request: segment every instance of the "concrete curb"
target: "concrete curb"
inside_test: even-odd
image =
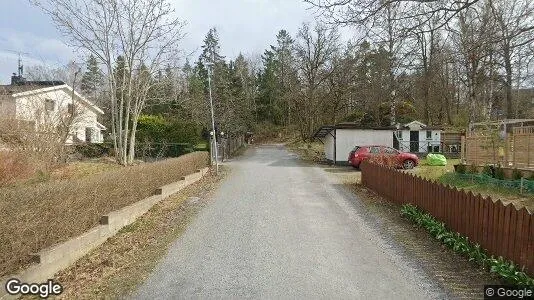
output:
[[[156,204],[162,200],[178,192],[184,188],[200,180],[203,176],[209,172],[209,167],[197,170],[195,173],[182,177],[180,181],[163,186],[157,189],[154,195],[101,217],[100,221],[100,225],[93,228],[79,236],[64,242],[42,250],[38,253],[33,255],[33,265],[18,273],[1,279],[2,287],[0,290],[0,300],[9,299],[15,299],[19,296],[12,296],[7,293],[5,285],[7,281],[12,278],[16,278],[25,283],[40,283],[52,278],[58,272],[68,267],[103,243],[110,237],[114,236],[120,229],[134,222],[138,218],[150,210]]]

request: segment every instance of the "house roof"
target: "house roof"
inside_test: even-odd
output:
[[[70,92],[74,92],[75,95],[79,100],[81,102],[94,111],[100,114],[104,114],[103,110],[77,92],[72,89],[69,85],[65,84],[61,81],[40,81],[38,82],[26,82],[26,84],[20,85],[0,85],[0,97],[15,97],[32,95],[32,94],[51,91],[65,89]]]
[[[358,124],[354,123],[338,123],[340,124],[332,125],[326,125],[322,126],[316,131],[312,137],[315,138],[323,138],[329,134],[329,133],[335,129],[345,129],[366,130],[393,130],[396,128],[392,127],[370,127],[362,126]]]
[[[105,126],[98,122],[96,122],[96,126],[101,130],[107,130],[107,128]]]
[[[313,138],[323,138],[329,134],[329,133],[335,129],[344,129],[367,130],[398,130],[396,126],[373,127],[367,126],[362,126],[355,123],[347,122],[345,123],[341,123],[334,125],[326,125],[322,126],[314,133]],[[438,126],[428,126],[418,121],[414,121],[400,126],[399,129],[408,129],[410,124],[415,123],[422,125],[422,130],[442,130],[442,128]]]
[[[28,81],[24,84],[6,85],[0,85],[0,95],[10,95],[22,92],[37,90],[49,87],[66,85],[61,81]]]
[[[443,129],[439,126],[428,126],[425,124],[419,121],[413,121],[408,123],[401,125],[403,124],[399,124],[399,129],[409,129],[411,124],[418,124],[421,128],[421,130],[441,130]]]

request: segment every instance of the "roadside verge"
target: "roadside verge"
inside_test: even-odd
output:
[[[133,223],[138,218],[150,210],[153,206],[169,196],[200,180],[205,175],[209,172],[209,168],[203,168],[192,174],[183,177],[180,181],[166,185],[157,189],[154,195],[103,216],[100,220],[101,224],[80,235],[67,241],[45,249],[33,255],[33,264],[26,269],[18,273],[2,279],[2,288],[0,291],[0,299],[9,299],[5,288],[5,282],[10,278],[18,278],[21,282],[32,283],[43,282],[52,277],[58,272],[68,267],[103,243],[126,226]]]

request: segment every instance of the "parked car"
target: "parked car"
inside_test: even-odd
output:
[[[396,167],[399,167],[405,169],[411,169],[419,164],[419,158],[414,153],[401,152],[393,148],[385,146],[375,145],[371,145],[367,146],[356,146],[349,154],[348,160],[349,164],[358,169],[362,161],[375,157],[377,158],[382,157],[387,158],[391,158]]]

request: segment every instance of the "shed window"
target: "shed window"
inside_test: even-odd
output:
[[[426,131],[426,139],[432,139],[432,131]]]
[[[45,99],[45,110],[48,111],[54,111],[55,109],[56,104],[54,100],[49,99]]]
[[[403,132],[401,131],[397,131],[397,138],[400,140],[404,139],[403,138]]]

